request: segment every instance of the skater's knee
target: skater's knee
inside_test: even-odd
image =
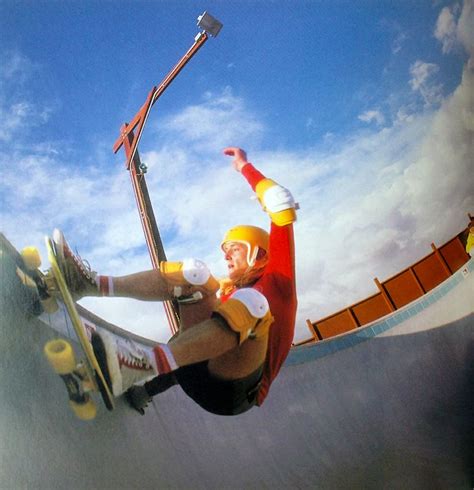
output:
[[[187,259],[181,262],[171,262],[163,261],[160,265],[160,271],[162,276],[167,284],[172,295],[176,297],[187,296],[193,293],[201,293],[201,297],[215,294],[219,288],[219,282],[213,277],[205,263],[196,259]]]
[[[266,297],[255,289],[251,288],[243,288],[238,290],[225,302],[220,304],[214,309],[213,316],[218,316],[224,319],[227,326],[239,336],[239,346],[248,339],[260,339],[266,337],[273,322],[273,318]]]

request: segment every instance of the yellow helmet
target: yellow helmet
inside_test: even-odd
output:
[[[242,243],[247,245],[247,262],[249,266],[254,266],[258,252],[261,249],[268,252],[269,246],[269,234],[261,228],[249,225],[237,225],[226,232],[220,246],[225,252],[224,247],[225,243],[232,242]]]

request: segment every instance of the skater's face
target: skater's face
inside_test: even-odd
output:
[[[228,275],[231,280],[236,280],[242,277],[245,272],[247,271],[249,266],[247,260],[247,246],[244,244],[236,242],[229,242],[224,244],[223,249],[225,254],[225,258],[227,265],[228,271]]]

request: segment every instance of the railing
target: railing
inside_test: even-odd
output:
[[[419,261],[392,277],[382,282],[375,278],[374,280],[379,292],[342,310],[316,321],[307,320],[307,325],[311,334],[311,337],[296,344],[297,346],[313,343],[330,338],[361,327],[391,313],[424,295],[444,281],[463,266],[470,258],[465,249],[469,229],[467,228],[439,248],[431,244],[432,252]],[[473,218],[469,215],[472,223]]]

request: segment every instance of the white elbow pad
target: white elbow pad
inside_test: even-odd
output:
[[[263,206],[267,209],[269,213],[276,213],[291,208],[295,208],[295,202],[291,192],[287,189],[277,184],[267,189],[263,196]]]
[[[295,210],[297,207],[293,197],[290,191],[270,179],[264,179],[258,183],[255,190],[258,198],[263,208],[269,215],[272,221],[279,226],[284,226],[296,221],[296,214]]]

